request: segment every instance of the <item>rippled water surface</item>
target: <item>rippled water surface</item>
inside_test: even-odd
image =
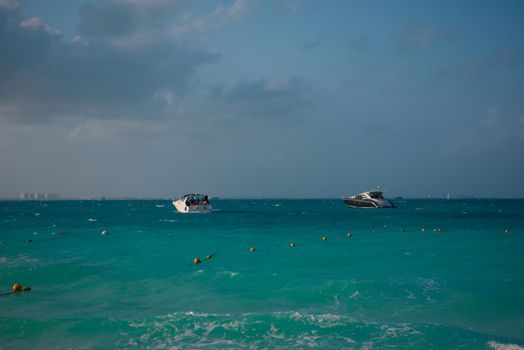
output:
[[[32,287],[31,291],[0,296],[0,349],[44,348],[49,349],[175,349],[179,348],[242,349],[280,348],[285,349],[324,348],[362,349],[411,348],[523,349],[524,340],[524,200],[400,200],[395,209],[350,209],[340,200],[215,200],[212,214],[179,215],[168,201],[58,201],[52,202],[0,201],[0,292],[7,293],[15,282]],[[204,262],[199,265],[192,264],[196,256]]]

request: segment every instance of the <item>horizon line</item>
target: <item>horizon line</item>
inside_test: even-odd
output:
[[[33,201],[41,202],[54,201],[71,201],[75,200],[98,201],[111,200],[109,201],[130,200],[161,200],[163,201],[168,200],[170,201],[174,199],[170,197],[127,196],[91,196],[87,197],[83,196],[69,196],[53,199],[23,199],[16,197],[0,197],[0,201],[22,201],[26,202]],[[336,197],[329,196],[325,197],[310,196],[306,197],[291,197],[284,196],[282,197],[272,196],[210,196],[211,200],[336,200],[342,200],[348,196]],[[482,199],[524,199],[524,197],[503,197],[481,196],[475,196],[463,195],[461,196],[455,196],[448,198],[445,196],[433,196],[429,198],[420,196],[405,196],[387,197],[391,200],[422,199],[431,200],[459,200]]]

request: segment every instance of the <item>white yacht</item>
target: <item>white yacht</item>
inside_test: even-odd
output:
[[[178,199],[173,199],[173,204],[178,212],[183,213],[208,213],[212,211],[212,206],[209,201],[208,196],[204,194],[187,194],[182,196]]]
[[[382,190],[378,189],[366,192],[365,192],[349,197],[344,198],[344,201],[348,207],[357,208],[394,208],[395,206],[392,202],[384,198]]]

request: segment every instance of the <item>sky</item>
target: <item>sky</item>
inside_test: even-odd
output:
[[[58,193],[65,198],[89,196],[167,198],[190,192],[202,192],[221,197],[244,197],[339,198],[381,186],[386,196],[423,197],[429,196],[524,197],[524,2],[519,0],[403,1],[229,0],[225,1],[147,0],[0,0],[0,197],[15,197],[23,192]]]

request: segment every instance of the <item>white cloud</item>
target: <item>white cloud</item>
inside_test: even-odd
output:
[[[19,7],[20,5],[20,0],[0,0],[0,8],[11,9],[15,9]]]
[[[110,120],[88,119],[75,126],[65,134],[65,140],[72,143],[79,142],[100,142],[109,143],[122,141],[124,139],[132,139],[141,135],[147,135],[152,137],[161,133],[165,132],[165,125],[161,122],[153,123],[150,121],[128,120]]]
[[[55,35],[62,35],[61,31],[52,28],[46,24],[45,23],[41,18],[37,17],[34,17],[20,21],[20,27],[27,29],[36,30],[41,30],[45,31],[50,34]]]
[[[484,118],[480,120],[479,125],[479,127],[484,128],[494,128],[499,126],[500,122],[499,111],[497,106],[495,105],[494,105],[489,107]]]
[[[246,0],[236,0],[232,6],[228,9],[227,14],[227,19],[232,20],[232,19],[243,18],[251,9],[251,4]]]
[[[295,0],[292,0],[285,2],[285,8],[290,11],[295,12],[297,12],[299,9],[300,5],[299,1]]]
[[[400,35],[399,50],[404,53],[422,52],[438,42],[449,42],[456,38],[458,33],[456,31],[434,27],[426,26],[416,26],[412,25],[405,28]]]
[[[523,146],[524,142],[524,114],[516,115],[512,115],[501,112],[497,105],[491,105],[486,111],[482,117],[475,123],[458,135],[453,143],[455,148],[467,153],[476,153],[495,150],[500,151],[507,151],[514,148],[518,145]]]
[[[0,95],[0,119],[22,123],[48,123],[56,118],[63,119],[80,114],[85,118],[106,119],[145,119],[158,118],[164,114],[167,107],[175,104],[176,97],[189,93],[197,69],[204,64],[215,64],[219,59],[219,55],[202,49],[183,47],[172,43],[161,30],[139,30],[123,36],[111,35],[96,37],[81,32],[67,42],[60,36],[60,32],[50,27],[40,17],[22,18],[19,9],[7,14],[6,25],[0,27]],[[124,1],[128,5],[129,0],[112,0],[112,4]],[[151,2],[157,4],[163,4],[162,0]],[[96,11],[105,10],[95,6]],[[116,10],[110,7],[109,14]],[[100,6],[101,2],[92,2]]]
[[[176,93],[172,89],[166,88],[162,88],[164,89],[158,89],[158,90],[154,92],[153,99],[155,100],[164,102],[167,105],[171,106],[175,104],[176,98]]]
[[[220,4],[215,7],[211,12],[205,15],[195,18],[187,12],[183,14],[182,19],[183,23],[176,23],[171,26],[168,31],[175,39],[194,32],[205,32],[217,29],[232,22],[240,20],[246,17],[254,8],[254,4],[248,0],[235,0],[231,5],[227,6]]]

